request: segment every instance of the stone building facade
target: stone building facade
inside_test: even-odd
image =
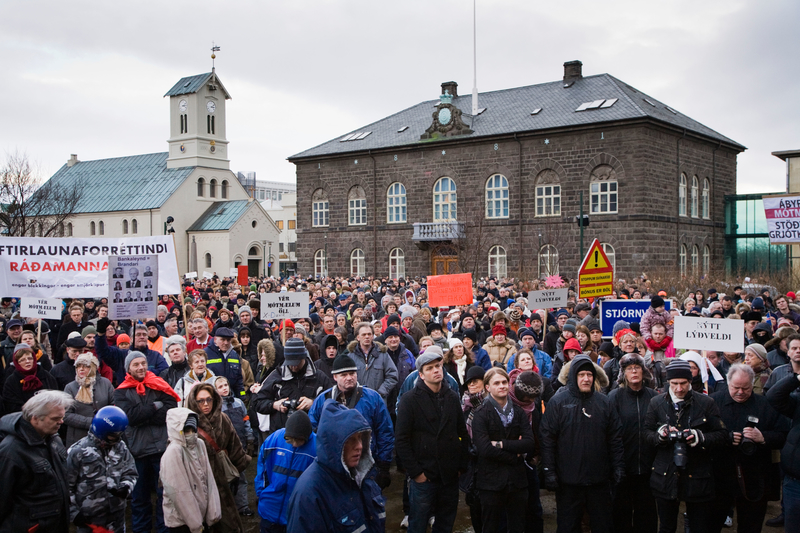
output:
[[[425,102],[290,158],[297,168],[298,274],[307,275],[417,276],[467,271],[479,276],[506,275],[529,279],[556,273],[575,278],[581,259],[577,218],[583,191],[583,213],[589,216],[589,226],[584,228],[585,247],[598,237],[615,264],[615,276],[623,278],[658,268],[675,268],[687,273],[701,272],[722,261],[724,237],[723,196],[736,190],[736,157],[744,147],[607,74],[583,77],[579,61],[565,64],[564,80],[480,95],[478,114],[472,114],[471,96],[458,96],[455,82],[443,83],[441,100]],[[470,133],[430,136],[430,131],[443,131],[457,118],[464,123],[452,125]],[[457,105],[461,116],[443,109]]]

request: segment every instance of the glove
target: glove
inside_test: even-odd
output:
[[[254,439],[247,442],[246,453],[246,454],[251,457],[255,457],[257,454],[257,450]]]
[[[73,520],[73,524],[74,523],[76,527],[88,527],[89,523],[87,519],[82,513],[83,512],[79,512]]]
[[[545,477],[544,481],[545,487],[548,491],[555,492],[558,488],[558,481],[555,472],[549,471],[545,471]]]
[[[163,402],[159,401],[154,401],[154,403],[153,404],[157,411],[161,409],[164,405]]]
[[[375,480],[380,489],[382,490],[390,486],[391,482],[390,469],[390,464],[385,462],[380,462],[376,464],[377,471]]]
[[[625,471],[620,469],[621,470],[616,470],[614,473],[614,485],[617,486],[624,480],[625,476]]]
[[[127,499],[129,494],[129,490],[126,486],[122,486],[118,488],[109,489],[108,492],[112,495],[118,498],[123,500]]]
[[[663,424],[657,431],[658,437],[660,442],[666,442],[668,439],[669,429],[667,424]]]
[[[704,441],[703,435],[701,431],[692,429],[691,432],[693,438],[688,443],[690,447],[696,447],[700,443]]]
[[[100,318],[97,322],[96,330],[98,335],[105,336],[106,331],[111,322],[108,318]]]

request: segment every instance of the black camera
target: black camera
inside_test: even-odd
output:
[[[755,442],[750,439],[743,436],[741,441],[739,445],[739,449],[741,453],[748,456],[753,455],[756,451],[757,446]],[[752,416],[747,416],[747,422],[744,427],[747,428],[755,428],[760,420],[756,417]]]
[[[692,435],[691,430],[687,429],[682,430],[671,430],[668,435],[668,440],[673,443],[673,461],[676,466],[683,469],[688,463],[687,448],[687,439]]]
[[[298,408],[299,400],[295,399],[287,399],[282,402],[282,405],[287,408],[287,417],[292,415]]]

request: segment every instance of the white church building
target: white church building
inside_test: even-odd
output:
[[[208,73],[182,78],[166,94],[170,99],[170,133],[167,152],[137,155],[90,161],[79,161],[76,154],[50,178],[54,184],[69,186],[78,181],[83,191],[80,201],[66,228],[67,234],[76,237],[112,237],[165,235],[170,227],[174,230],[179,272],[184,273],[192,271],[215,273],[221,277],[228,276],[231,267],[248,264],[250,275],[278,275],[278,262],[269,257],[269,250],[279,242],[279,229],[259,202],[251,198],[230,168],[226,130],[226,101],[230,96],[213,69]]]

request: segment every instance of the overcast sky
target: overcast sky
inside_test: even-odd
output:
[[[211,40],[223,48],[216,56],[217,73],[234,99],[227,103],[229,151],[232,171],[256,171],[259,179],[294,181],[294,167],[285,158],[439,94],[441,81],[456,80],[463,95],[472,88],[472,0],[408,0],[389,2],[372,0],[198,1],[140,2],[0,0],[0,47],[4,64],[0,94],[0,150],[25,152],[49,177],[75,152],[81,161],[166,151],[169,124],[167,90],[182,77],[210,71]],[[565,60],[581,59],[584,75],[609,73],[749,148],[738,159],[738,192],[771,192],[785,190],[785,164],[770,153],[777,150],[800,149],[800,39],[797,34],[800,6],[797,0],[550,1],[512,0],[478,0],[478,88],[483,92],[560,80]]]

